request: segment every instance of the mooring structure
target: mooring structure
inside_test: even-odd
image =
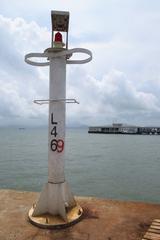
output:
[[[66,181],[64,172],[65,156],[65,150],[66,108],[66,103],[79,103],[74,99],[66,99],[66,64],[83,64],[92,61],[92,53],[88,49],[80,48],[68,49],[68,40],[69,18],[69,12],[59,11],[51,11],[52,30],[51,39],[51,47],[46,49],[43,53],[30,53],[25,56],[25,62],[34,66],[49,66],[49,97],[46,101],[41,99],[33,101],[38,104],[49,104],[48,142],[48,181],[43,188],[37,203],[33,204],[29,212],[29,219],[33,224],[43,228],[56,228],[65,227],[75,223],[80,220],[83,213],[83,209],[77,203],[70,189],[69,185]],[[80,53],[88,55],[85,59],[75,60],[71,58],[76,53]],[[63,36],[65,39],[65,43],[63,43]],[[43,58],[46,61],[39,61]]]

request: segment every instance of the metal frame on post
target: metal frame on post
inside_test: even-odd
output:
[[[49,114],[48,141],[49,145],[48,152],[48,181],[45,185],[36,204],[35,203],[29,212],[29,220],[35,225],[44,228],[59,228],[68,226],[75,223],[80,220],[83,212],[82,208],[77,203],[71,191],[68,183],[66,182],[64,173],[65,147],[65,119],[66,103],[79,103],[74,99],[66,99],[66,64],[83,64],[92,60],[92,54],[88,49],[79,48],[68,50],[68,36],[69,16],[68,12],[51,11],[52,27],[52,35],[51,48],[46,49],[43,53],[30,53],[25,56],[25,62],[34,66],[49,66],[50,71],[49,90],[49,99],[45,100],[35,100],[35,103],[42,104],[49,103]],[[59,31],[66,32],[67,35],[66,40],[66,46],[64,49],[62,43],[53,43],[54,31]],[[74,60],[70,59],[74,53],[79,53],[88,54],[87,58],[80,60]],[[46,58],[47,62],[37,62],[31,59],[34,58]]]

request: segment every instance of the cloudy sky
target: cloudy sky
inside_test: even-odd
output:
[[[33,103],[33,99],[48,99],[48,67],[44,68],[29,66],[24,61],[24,55],[30,52],[43,52],[43,50],[50,46],[51,33],[50,11],[55,10],[70,11],[69,48],[81,47],[90,49],[93,54],[93,61],[84,65],[67,65],[67,98],[76,98],[80,103],[80,105],[72,104],[67,105],[67,124],[70,126],[107,124],[114,122],[120,122],[132,124],[149,125],[160,125],[160,33],[159,29],[160,19],[160,0],[104,0],[98,1],[92,0],[47,0],[43,1],[35,0],[1,0],[0,9],[0,126],[26,126],[47,125],[48,111],[47,106],[39,106]]]

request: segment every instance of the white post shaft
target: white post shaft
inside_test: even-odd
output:
[[[66,105],[65,101],[59,101],[55,102],[51,100],[66,99],[66,59],[63,55],[62,57],[58,57],[50,58],[50,69],[49,94],[49,98],[51,101],[49,103],[49,120],[48,145],[49,149],[48,154],[48,182],[55,183],[62,183],[65,181],[64,170],[64,166],[65,144],[65,121],[66,109]]]
[[[50,66],[49,89],[49,115],[48,138],[48,183],[46,183],[34,208],[33,209],[32,217],[36,217],[46,213],[55,216],[60,215],[65,222],[69,221],[68,220],[68,209],[72,210],[76,206],[76,202],[72,193],[69,186],[65,180],[64,170],[65,148],[65,126],[66,104],[65,100],[66,98],[66,64],[81,64],[89,62],[92,58],[92,54],[89,50],[85,49],[79,48],[68,50],[62,49],[58,52],[56,48],[47,49],[42,53],[30,53],[25,56],[25,61],[29,64],[36,66]],[[86,59],[80,60],[71,60],[65,57],[67,56],[70,57],[74,53],[84,53],[90,56]],[[34,57],[38,58],[40,57],[45,58],[47,57],[48,62],[36,62],[30,59]],[[80,217],[79,212],[80,207],[76,209],[77,213],[76,219]]]

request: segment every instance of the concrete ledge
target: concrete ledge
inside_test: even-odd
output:
[[[28,211],[32,205],[37,199],[39,193],[28,192],[24,192],[9,190],[0,190],[0,240],[141,240],[154,218],[160,218],[160,205],[156,204],[141,203],[135,202],[128,202],[99,199],[88,197],[78,197],[77,200],[84,210],[84,215],[82,221],[69,228],[61,230],[48,230],[40,229],[30,224],[27,218]]]

